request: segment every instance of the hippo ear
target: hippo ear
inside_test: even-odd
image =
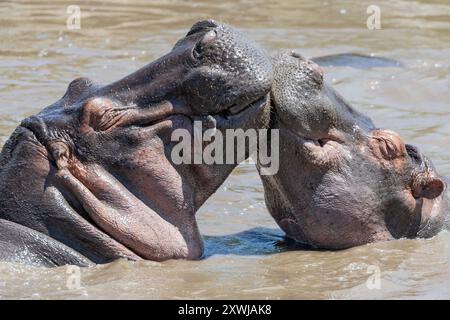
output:
[[[432,199],[436,198],[441,195],[444,191],[446,186],[443,180],[434,177],[424,181],[421,183],[415,184],[412,189],[413,195],[416,198],[423,198]]]

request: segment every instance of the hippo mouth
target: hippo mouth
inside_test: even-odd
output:
[[[298,138],[301,142],[304,148],[306,148],[309,150],[317,152],[330,152],[331,150],[336,148],[342,144],[342,141],[337,138],[338,137],[329,136],[321,138],[310,138],[298,136]]]
[[[267,101],[267,97],[265,96],[262,97],[249,104],[234,104],[225,111],[227,113],[231,115],[235,115],[238,114],[251,107],[251,106],[260,105],[265,102]]]
[[[189,118],[192,122],[200,119],[203,117],[214,117],[217,128],[235,128],[246,125],[258,112],[268,104],[269,98],[268,94],[254,100],[249,103],[232,104],[231,106],[225,108],[219,112],[201,115],[202,114],[193,114],[189,107],[180,106],[167,102],[154,106],[146,110],[135,108],[130,108],[123,111],[129,115],[123,118],[125,120],[117,122],[114,127],[134,126],[137,127],[151,127],[180,116]]]
[[[305,159],[316,165],[327,165],[339,159],[340,155],[344,150],[343,148],[344,140],[332,133],[325,134],[314,137],[300,134],[292,129],[283,122],[283,126],[286,128],[289,135],[295,142],[296,149],[304,155]]]
[[[213,115],[216,119],[218,128],[232,128],[245,127],[248,122],[263,108],[268,105],[269,99],[269,93],[249,103],[234,104],[220,112]]]

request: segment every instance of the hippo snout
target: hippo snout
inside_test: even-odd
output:
[[[192,50],[193,68],[188,72],[183,84],[188,103],[196,114],[214,113],[215,114],[237,109],[242,110],[247,106],[268,94],[271,88],[273,79],[273,72],[271,60],[264,50],[238,30],[224,24],[220,24],[213,20],[204,20],[195,23],[187,34],[186,39],[178,43],[176,47],[186,46]],[[224,88],[218,91],[217,88]]]

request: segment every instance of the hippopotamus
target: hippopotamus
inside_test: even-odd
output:
[[[197,259],[202,256],[203,246],[195,218],[196,211],[219,187],[237,164],[173,164],[171,152],[175,144],[170,135],[177,129],[185,129],[192,133],[194,121],[201,121],[204,127],[222,131],[229,129],[264,128],[268,126],[270,109],[269,98],[273,74],[270,58],[255,44],[233,28],[210,20],[195,23],[185,37],[178,41],[169,53],[118,81],[105,85],[100,85],[87,78],[79,78],[71,82],[62,98],[39,113],[22,121],[5,144],[0,157],[0,260],[47,266],[74,264],[82,266],[107,262],[120,258],[135,260]]]
[[[274,110],[270,125],[271,130],[279,130],[279,171],[273,175],[261,175],[268,210],[289,239],[304,247],[333,250],[342,249],[374,242],[403,238],[432,237],[445,227],[448,209],[448,194],[444,180],[438,174],[431,161],[414,146],[406,143],[395,131],[376,127],[370,118],[357,111],[324,80],[323,71],[317,64],[295,52],[282,52],[273,57],[274,79],[271,95],[271,103]]]

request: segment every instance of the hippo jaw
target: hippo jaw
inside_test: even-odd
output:
[[[271,123],[271,128],[280,130],[280,170],[275,176],[261,176],[265,190],[266,203],[271,214],[290,238],[316,248],[341,249],[372,242],[388,240],[405,237],[432,236],[441,229],[444,207],[441,200],[444,184],[429,161],[411,146],[407,146],[397,134],[389,130],[376,129],[371,120],[353,109],[333,89],[323,82],[323,75],[316,65],[298,55],[289,53],[276,56],[274,63],[275,76],[272,91],[272,103],[275,111]]]
[[[223,130],[237,128],[267,128],[269,116],[269,95],[272,79],[271,63],[264,52],[234,29],[209,21],[196,23],[187,35],[175,45],[171,52],[121,80],[102,87],[83,77],[71,83],[64,97],[35,116],[24,120],[6,146],[1,161],[3,178],[0,188],[5,198],[15,199],[18,190],[24,200],[20,203],[5,202],[0,216],[51,236],[95,262],[105,262],[117,258],[164,260],[172,258],[199,258],[202,254],[203,246],[195,218],[195,212],[223,182],[237,164],[174,164],[171,158],[171,151],[178,142],[172,140],[172,133],[177,129],[184,129],[193,135],[194,121],[200,121],[208,128]],[[36,166],[25,167],[19,177],[14,177],[15,168],[26,158],[39,159]],[[30,177],[34,183],[24,186],[24,180]],[[67,227],[63,232],[60,227],[62,220]]]

